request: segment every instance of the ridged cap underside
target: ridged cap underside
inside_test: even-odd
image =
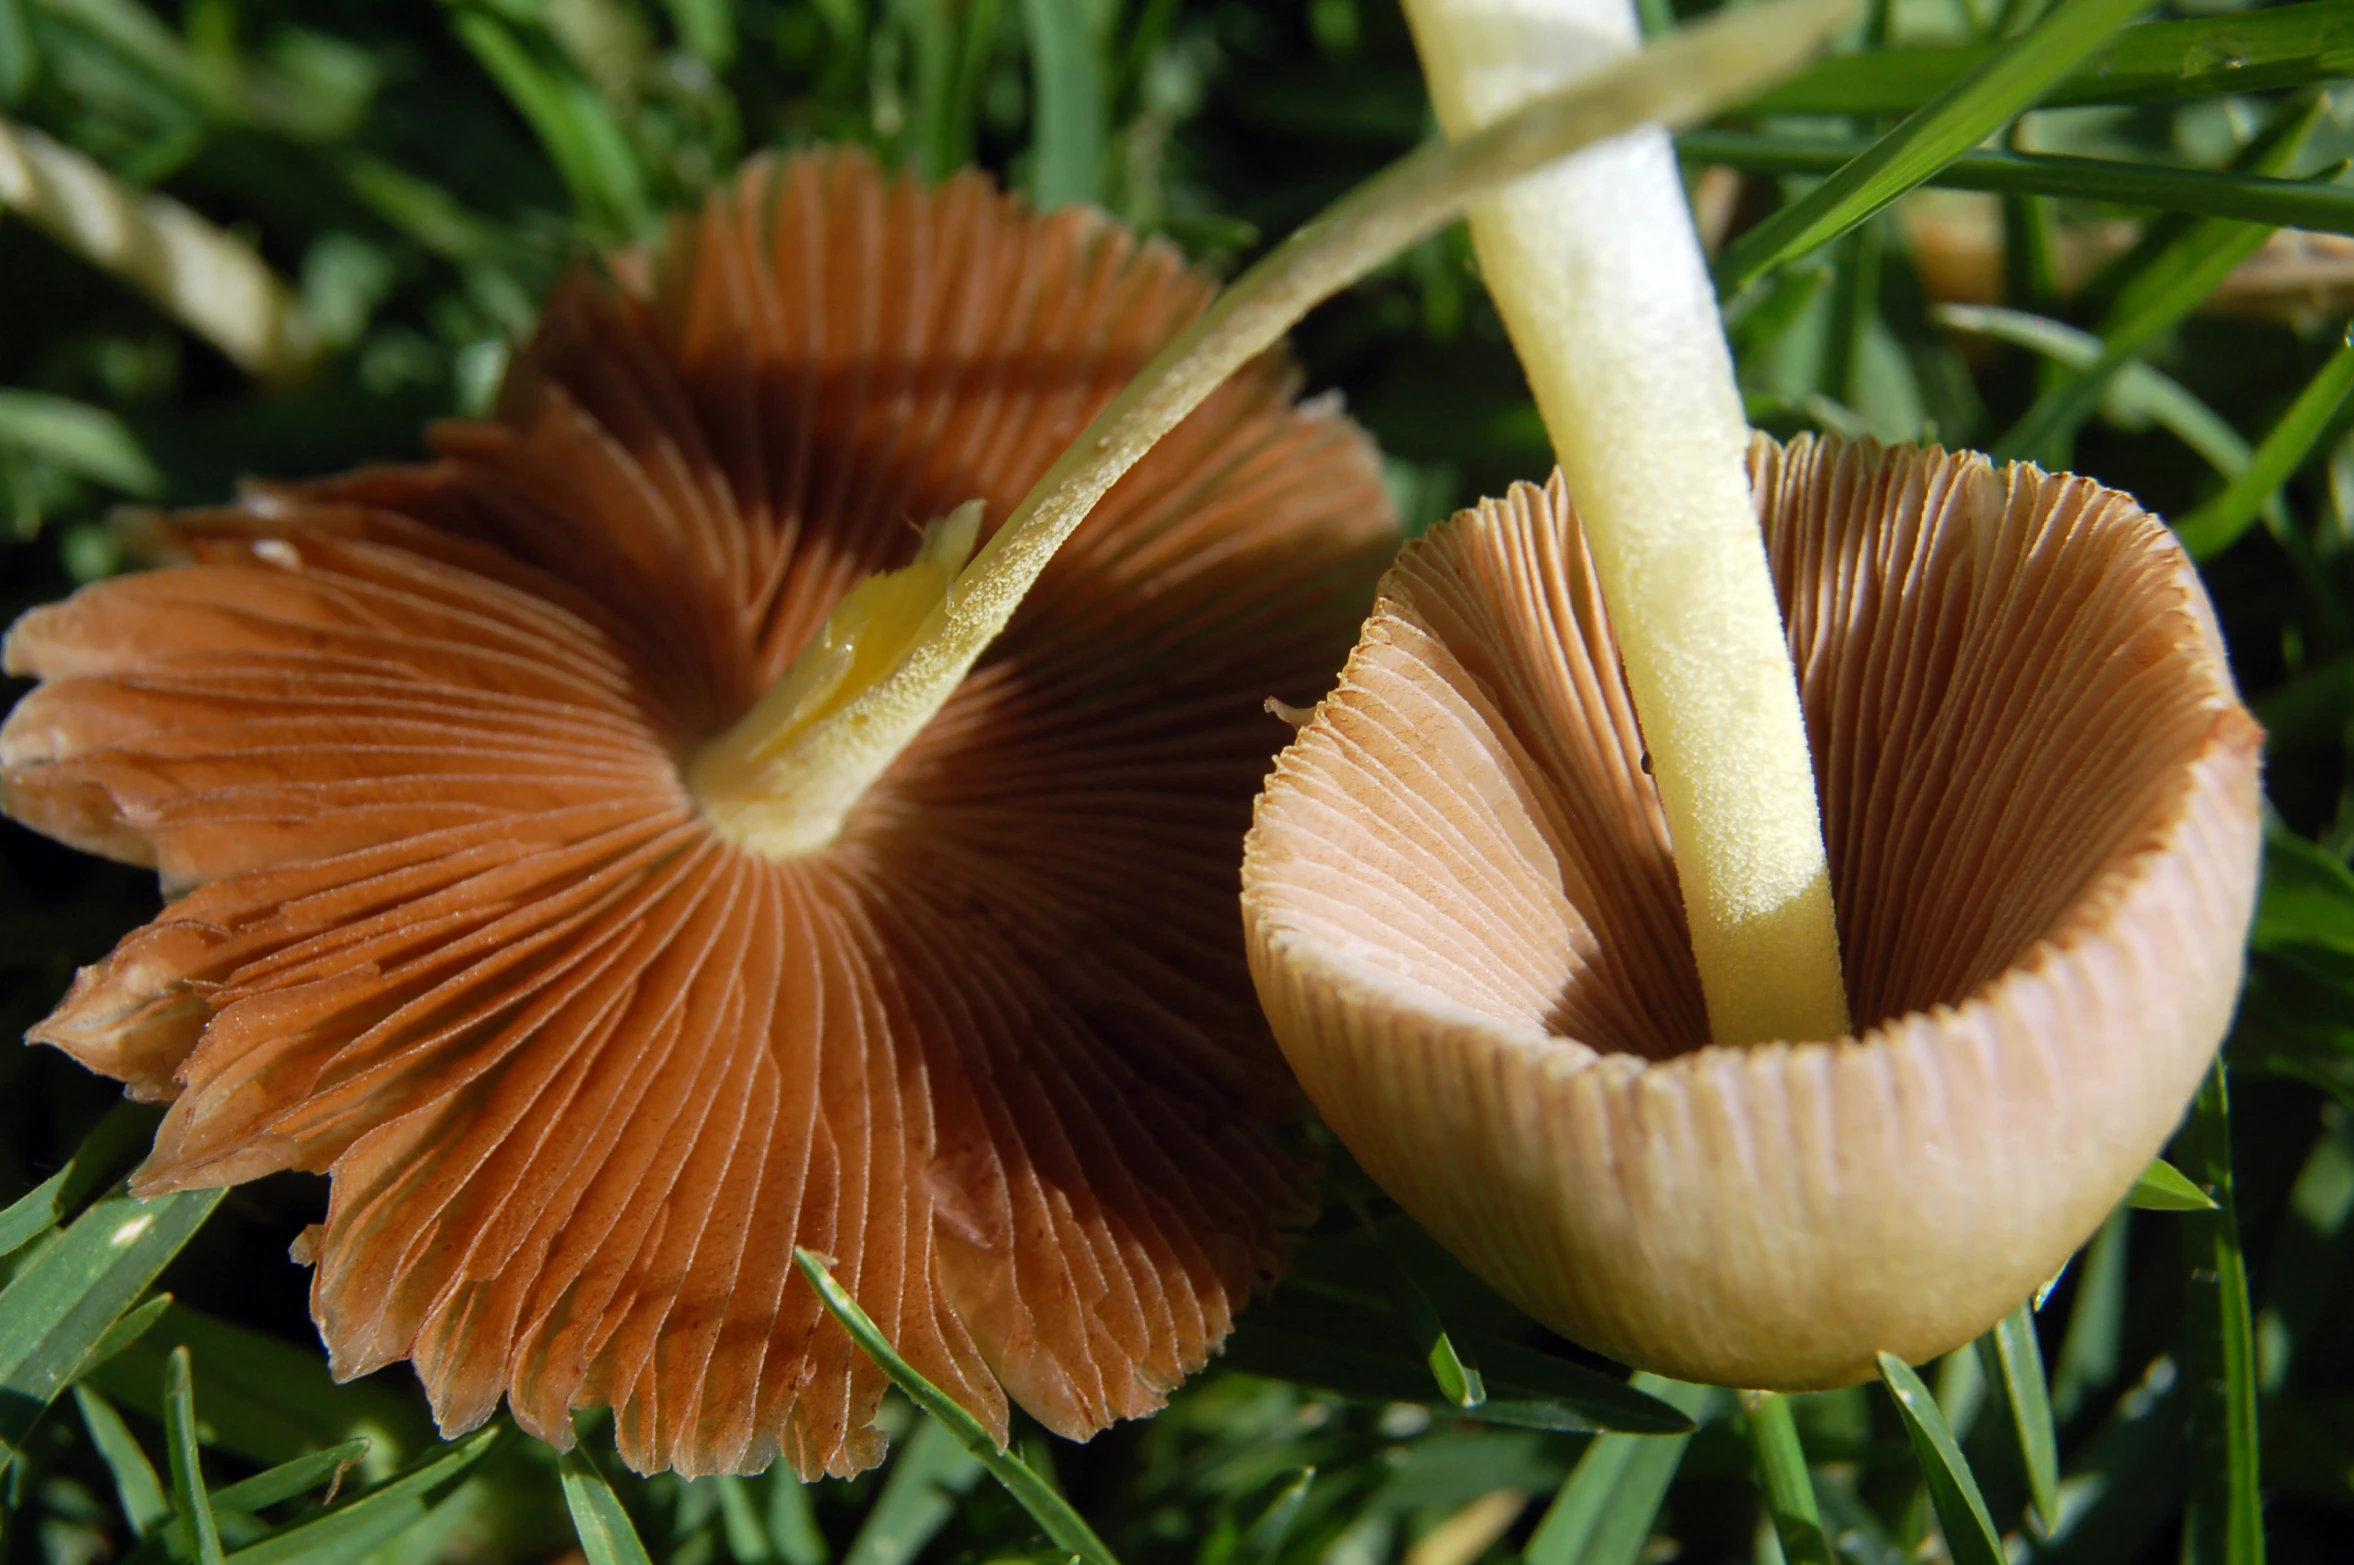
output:
[[[1232,899],[1233,849],[1282,728],[1260,705],[1325,689],[1396,535],[1372,451],[1345,419],[1292,407],[1293,372],[1273,356],[1239,375],[1118,486],[1047,571],[1007,634],[824,852],[783,864],[732,847],[698,813],[678,766],[765,690],[852,583],[910,558],[921,523],[979,496],[993,525],[1212,290],[1174,256],[1081,209],[1037,218],[972,174],[929,190],[852,154],[758,161],[651,255],[561,287],[491,421],[436,430],[437,462],[278,491],[163,525],[183,564],[98,585],[18,623],[8,667],[43,680],[0,735],[9,813],[77,846],[156,866],[186,895],[89,971],[36,1035],[171,1107],[141,1188],[226,1184],[288,1167],[333,1175],[313,1304],[340,1373],[412,1358],[447,1429],[481,1422],[505,1396],[526,1428],[568,1442],[571,1408],[613,1405],[623,1454],[640,1469],[852,1471],[878,1460],[880,1378],[791,1268],[792,1245],[813,1247],[918,1368],[1002,1432],[1008,1394],[1068,1435],[1145,1412],[1208,1357],[1271,1262],[1300,1180],[1274,1129],[1293,1101],[1250,994]]]
[[[1467,512],[1409,551],[1392,573],[1341,684],[1278,765],[1246,851],[1244,910],[1260,994],[1307,1092],[1357,1156],[1432,1232],[1538,1318],[1631,1363],[1714,1384],[1805,1389],[1865,1378],[1879,1349],[1918,1361],[1967,1341],[2051,1275],[2164,1142],[2229,1019],[2256,877],[2259,733],[2234,696],[2202,589],[2170,535],[2126,498],[2087,482],[1940,452],[1759,442],[1752,469],[1810,727],[1857,1038],[1737,1049],[1701,1047],[1705,1026],[1661,815],[1587,555],[1558,481]]]

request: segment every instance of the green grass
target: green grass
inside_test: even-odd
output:
[[[2354,361],[2343,343],[2354,287],[2266,317],[2212,313],[2215,286],[2284,223],[2353,233],[2354,0],[2138,11],[2121,0],[1894,0],[1836,56],[1682,143],[1687,163],[1745,170],[1720,274],[1752,415],[1778,435],[1815,427],[2037,455],[2130,490],[2179,523],[2207,575],[2246,695],[2269,727],[2272,832],[2245,1002],[2224,1060],[2169,1156],[2041,1302],[1922,1374],[1823,1395],[1750,1400],[1623,1373],[1521,1320],[1335,1159],[1326,1212],[1218,1363],[1154,1419],[1072,1447],[1018,1421],[1013,1453],[977,1452],[904,1374],[891,1462],[857,1481],[638,1479],[617,1467],[600,1417],[565,1457],[503,1425],[445,1445],[403,1369],[338,1386],[325,1372],[287,1243],[319,1214],[319,1185],[294,1177],[135,1207],[118,1187],[154,1122],[54,1053],[0,1046],[0,1561],[542,1562],[578,1545],[593,1562],[1129,1561],[1129,1565],[1390,1565],[1499,1492],[1525,1498],[1477,1558],[1563,1565],[1683,1561],[1989,1561],[2013,1554],[2058,1565],[2323,1565],[2354,1549],[2354,871]],[[1045,204],[1096,201],[1228,275],[1428,132],[1403,22],[1387,0],[0,0],[0,112],[106,169],[129,201],[170,197],[281,279],[319,356],[299,385],[254,377],[156,299],[16,215],[0,215],[0,576],[9,614],[121,564],[104,516],[118,502],[216,502],[245,474],[297,476],[416,454],[428,418],[482,409],[549,284],[572,258],[634,239],[760,147],[848,139],[933,176],[976,160]],[[1549,467],[1545,440],[1459,229],[1425,242],[1314,315],[1295,339],[1312,388],[1337,387],[1380,441],[1414,523]],[[0,992],[14,1033],[157,903],[150,876],[77,858],[10,825],[0,837]],[[1901,199],[1922,184],[1987,193],[2004,307],[1938,299]],[[2133,240],[2066,289],[2052,234],[2122,221]]]

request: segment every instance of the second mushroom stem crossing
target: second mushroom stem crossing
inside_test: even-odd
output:
[[[1099,415],[968,564],[971,521],[935,525],[915,566],[854,592],[769,697],[692,761],[691,783],[720,831],[756,852],[789,858],[832,842],[860,797],[940,708],[1008,621],[1045,564],[1111,485],[1236,369],[1277,342],[1308,310],[1487,196],[1583,147],[1594,152],[1524,181],[1474,221],[1489,272],[1593,532],[1617,539],[1602,574],[1658,766],[1713,1028],[1720,1042],[1839,1036],[1846,1028],[1822,841],[1793,678],[1741,464],[1747,433],[1664,132],[1754,92],[1807,58],[1849,13],[1852,0],[1776,0],[1726,11],[1638,53],[1624,0],[1543,0],[1564,11],[1483,12],[1454,0],[1415,0],[1413,19],[1449,142],[1404,159],[1298,231],[1218,298]],[[1500,58],[1539,63],[1539,71],[1490,68]]]
[[[1519,354],[1585,529],[1666,814],[1713,1042],[1837,1039],[1849,1030],[1828,866],[1798,688],[1744,466],[1750,436],[1705,261],[1695,235],[1667,131],[1651,126],[1551,167],[1472,207],[1469,221],[1484,277]],[[1463,138],[1638,47],[1637,21],[1629,0],[1405,0],[1435,110],[1448,137]]]

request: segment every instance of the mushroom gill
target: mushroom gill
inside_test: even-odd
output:
[[[1312,1100],[1370,1173],[1471,1266],[1538,1319],[1626,1362],[1689,1380],[1783,1390],[1829,1388],[1871,1376],[1877,1349],[1917,1362],[1969,1341],[2055,1273],[2165,1142],[2226,1027],[2239,980],[2259,843],[2259,731],[2237,699],[2202,587],[2170,533],[2125,496],[2080,479],[1936,451],[1757,441],[1750,462],[1820,787],[1855,1034],[1837,1041],[1710,1047],[1664,823],[1589,558],[1559,478],[1459,515],[1400,558],[1339,684],[1277,764],[1247,843],[1243,898],[1252,969],[1279,1041]]]
[[[1214,291],[1173,253],[1084,210],[1033,217],[974,174],[928,189],[837,152],[756,164],[646,255],[562,285],[488,422],[437,427],[432,462],[253,492],[236,507],[158,520],[166,568],[93,586],[16,624],[6,667],[41,681],[0,732],[7,812],[75,846],[156,867],[179,898],[92,969],[33,1035],[171,1108],[135,1187],[142,1195],[301,1168],[332,1176],[312,1303],[339,1375],[412,1358],[446,1431],[481,1423],[504,1395],[526,1429],[569,1444],[571,1409],[612,1405],[623,1455],[640,1470],[854,1472],[882,1453],[870,1418],[884,1385],[790,1264],[795,1244],[816,1249],[908,1360],[1003,1436],[1008,1396],[1071,1437],[1150,1410],[1217,1347],[1300,1195],[1273,1124],[1292,1098],[1252,998],[1232,899],[1235,847],[1282,727],[1260,705],[1325,688],[1396,536],[1372,451],[1346,419],[1293,403],[1295,372],[1266,356],[1221,389],[1120,483],[1046,571],[1003,637],[821,851],[755,854],[714,830],[685,778],[695,754],[770,688],[853,585],[917,555],[924,523],[979,497],[994,526],[1072,438]]]

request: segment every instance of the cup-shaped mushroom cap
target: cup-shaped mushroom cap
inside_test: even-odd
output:
[[[2080,479],[1935,451],[1759,442],[1751,463],[1819,780],[1856,1035],[1740,1048],[1709,1046],[1663,820],[1588,555],[1559,479],[1462,514],[1404,553],[1340,681],[1277,765],[1245,851],[1244,908],[1253,970],[1278,1038],[1312,1100],[1364,1166],[1441,1241],[1531,1315],[1620,1360],[1688,1380],[1795,1391],[1857,1382],[1885,1349],[1916,1362],[1966,1343],[2053,1275],[2165,1142],[2226,1028],[2240,976],[2259,848],[2259,732],[2237,699],[2202,587],[2168,531],[2125,496]]]
[[[1260,705],[1326,689],[1396,539],[1371,446],[1330,408],[1293,406],[1296,375],[1278,355],[1246,368],[1129,474],[1054,559],[1001,639],[823,849],[791,860],[746,851],[701,814],[683,768],[776,682],[853,584],[916,554],[921,524],[978,497],[999,524],[1066,445],[1214,291],[1175,254],[1083,209],[1038,217],[970,173],[931,190],[852,154],[757,162],[650,254],[562,285],[489,421],[437,428],[435,462],[256,493],[241,507],[162,521],[173,566],[96,585],[17,623],[7,667],[43,681],[0,730],[7,811],[66,842],[156,867],[184,895],[90,970],[34,1036],[172,1106],[136,1186],[145,1194],[299,1169],[333,1176],[312,1301],[339,1374],[413,1359],[446,1430],[486,1419],[504,1396],[531,1431],[568,1442],[571,1408],[612,1405],[623,1455],[639,1469],[854,1471],[882,1454],[871,1416],[885,1384],[791,1266],[793,1245],[812,1247],[917,1368],[1002,1433],[1009,1396],[1069,1436],[1148,1411],[1208,1357],[1270,1265],[1301,1174],[1278,1135],[1296,1100],[1251,994],[1232,882],[1250,801],[1286,731]]]

